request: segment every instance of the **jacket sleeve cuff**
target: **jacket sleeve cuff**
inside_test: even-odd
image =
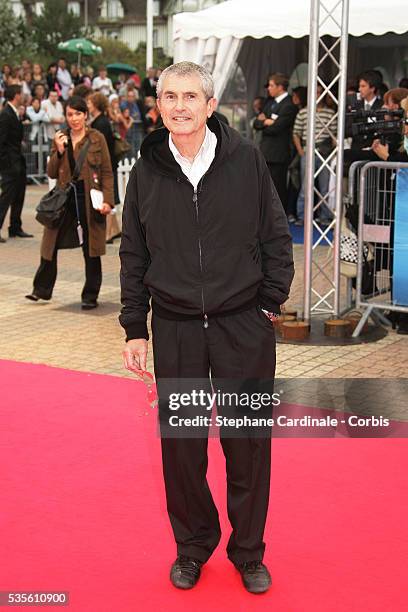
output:
[[[266,300],[260,296],[259,303],[262,309],[264,309],[270,313],[273,313],[278,315],[281,314],[281,307],[278,303],[268,300]]]
[[[126,342],[133,339],[144,339],[148,340],[149,336],[147,328],[147,324],[144,322],[136,322],[126,326]]]

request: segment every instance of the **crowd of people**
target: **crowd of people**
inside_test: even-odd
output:
[[[69,133],[74,130],[67,117],[67,107],[80,114],[87,129],[103,135],[110,160],[113,200],[105,210],[106,241],[110,243],[121,235],[116,216],[109,214],[119,202],[117,168],[120,157],[137,158],[144,136],[163,125],[158,106],[156,87],[162,70],[150,68],[143,80],[136,74],[121,74],[113,82],[103,65],[95,76],[91,68],[82,69],[74,63],[68,68],[65,59],[61,58],[50,64],[46,74],[38,63],[31,64],[27,59],[15,67],[5,64],[0,75],[0,103],[4,109],[0,116],[3,127],[0,131],[0,169],[2,185],[0,200],[0,231],[7,211],[11,208],[9,236],[30,237],[21,227],[21,213],[24,201],[26,168],[21,144],[23,124],[30,125],[29,140],[36,141],[40,135],[52,160],[61,153],[58,144],[63,133],[72,149],[67,171],[73,174],[76,157]],[[264,156],[275,188],[283,205],[288,221],[300,226],[304,225],[306,153],[309,115],[306,87],[297,87],[289,91],[289,78],[281,73],[273,73],[268,78],[265,97],[258,97],[253,101],[252,138]],[[333,216],[328,197],[330,171],[323,162],[336,147],[337,127],[335,98],[318,82],[316,108],[315,141],[319,154],[315,158],[316,184],[321,197],[315,212],[315,220],[323,226],[330,226]],[[378,71],[369,69],[348,84],[348,109],[374,111],[384,107],[392,111],[399,109],[408,110],[408,80],[404,78],[396,89],[388,89]],[[383,142],[369,134],[355,135],[345,141],[345,167],[360,159],[375,160],[408,161],[408,126]],[[55,281],[47,263],[47,288],[37,288],[37,295],[48,296]],[[82,226],[92,228],[89,201],[87,217],[82,209]],[[84,251],[87,271],[90,265],[89,239]],[[228,118],[214,110],[214,117],[228,124]],[[48,261],[52,261],[57,252],[50,252]],[[97,182],[103,180],[94,173]],[[93,166],[90,161],[85,167]],[[12,150],[15,143],[14,159]]]
[[[286,212],[289,222],[300,226],[304,224],[305,194],[304,190],[308,118],[307,95],[307,87],[296,87],[289,93],[289,80],[287,76],[280,73],[271,74],[266,85],[267,97],[258,97],[253,101],[252,136],[263,153],[275,185]],[[330,173],[328,168],[324,166],[322,160],[327,158],[336,145],[337,129],[335,98],[324,91],[322,85],[318,82],[315,133],[315,144],[321,156],[315,156],[315,171],[318,172],[317,187],[323,199],[316,213],[316,220],[323,226],[329,225],[333,217],[333,213],[327,205]],[[374,111],[384,107],[391,111],[401,108],[407,111],[408,105],[408,78],[402,79],[398,88],[390,89],[384,84],[382,74],[377,70],[367,70],[348,83],[347,96],[348,110],[359,110]],[[393,137],[389,137],[387,144],[381,143],[379,139],[368,135],[346,135],[345,170],[354,160],[373,160],[408,161],[408,139],[402,130],[397,131]]]
[[[7,86],[20,84],[22,92],[22,99],[18,109],[19,117],[23,124],[31,126],[29,137],[31,141],[36,140],[40,131],[43,143],[50,145],[56,133],[64,124],[64,107],[69,97],[76,95],[86,98],[96,92],[104,96],[105,100],[103,113],[108,119],[116,138],[120,138],[129,144],[127,156],[136,158],[143,136],[162,125],[156,103],[156,84],[162,70],[150,67],[143,81],[137,73],[131,74],[121,73],[115,81],[110,78],[105,67],[101,65],[96,76],[91,66],[83,68],[74,63],[69,68],[64,58],[60,58],[57,62],[52,62],[45,72],[40,64],[24,60],[17,66],[3,65],[0,75],[0,111],[5,103],[4,93]]]
[[[114,208],[120,201],[119,196],[117,170],[119,159],[125,155],[136,158],[145,135],[162,125],[156,102],[156,86],[161,70],[150,68],[142,82],[138,74],[120,75],[116,83],[109,78],[105,67],[101,66],[94,79],[90,70],[83,71],[74,64],[68,69],[63,58],[51,65],[45,75],[39,64],[32,64],[26,59],[21,66],[13,68],[5,64],[1,74],[0,157],[1,191],[0,200],[0,231],[10,208],[9,237],[28,238],[33,237],[22,228],[22,212],[25,196],[27,169],[24,140],[28,138],[23,126],[29,125],[28,140],[46,144],[40,153],[48,156],[47,177],[56,181],[58,190],[66,190],[73,181],[75,186],[67,198],[61,223],[54,227],[46,225],[43,234],[40,263],[34,278],[32,294],[25,296],[32,301],[51,299],[57,275],[57,256],[60,249],[82,246],[85,264],[85,283],[82,293],[82,308],[88,310],[96,307],[102,279],[101,257],[105,252],[105,245],[122,236]],[[7,241],[0,233],[0,244]]]

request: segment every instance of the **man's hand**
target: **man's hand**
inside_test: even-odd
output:
[[[130,371],[140,375],[144,371],[146,370],[146,364],[148,349],[148,342],[144,339],[133,339],[126,342],[126,347],[122,354],[124,361],[124,367]]]
[[[266,115],[262,112],[255,118],[260,121],[265,121],[266,117]]]
[[[274,120],[270,118],[271,119],[265,119],[264,122],[264,126],[266,127],[270,126],[274,124]]]
[[[372,149],[376,154],[376,155],[382,159],[382,160],[387,161],[389,156],[389,148],[388,144],[383,145],[380,140],[374,140],[373,144],[372,145]]]

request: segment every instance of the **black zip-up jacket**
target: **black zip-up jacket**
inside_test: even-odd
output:
[[[121,297],[123,306],[119,320],[126,332],[127,339],[148,338],[146,321],[151,296],[153,311],[160,317],[171,319],[201,318],[206,327],[211,316],[237,313],[258,304],[269,311],[280,313],[280,305],[287,299],[294,272],[291,239],[285,214],[262,155],[254,146],[235,131],[212,117],[208,121],[208,126],[217,136],[216,154],[212,164],[199,183],[196,192],[173,157],[168,145],[168,130],[163,128],[153,132],[142,143],[141,155],[131,172],[125,198],[120,256],[121,260]]]

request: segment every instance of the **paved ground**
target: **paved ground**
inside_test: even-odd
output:
[[[118,277],[119,266],[118,243],[107,247],[107,254],[103,259],[104,281],[100,297],[101,307],[94,311],[84,313],[80,309],[80,295],[83,282],[83,266],[82,255],[79,249],[59,252],[59,273],[53,300],[49,303],[31,303],[24,299],[24,295],[31,291],[33,275],[39,262],[41,227],[34,219],[34,208],[45,187],[29,187],[24,212],[24,228],[35,235],[34,239],[12,239],[0,246],[0,358],[46,364],[85,371],[103,373],[120,376],[131,376],[123,369],[121,357],[124,336],[117,320],[120,307]],[[343,346],[278,345],[278,376],[293,377],[370,377],[374,378],[407,377],[408,349],[408,339],[390,331],[386,337],[375,343],[352,346]],[[301,308],[303,257],[302,247],[298,245],[295,249],[296,276],[288,306]],[[152,356],[149,350],[149,369],[152,369]],[[325,257],[325,249],[321,249],[321,257]]]

